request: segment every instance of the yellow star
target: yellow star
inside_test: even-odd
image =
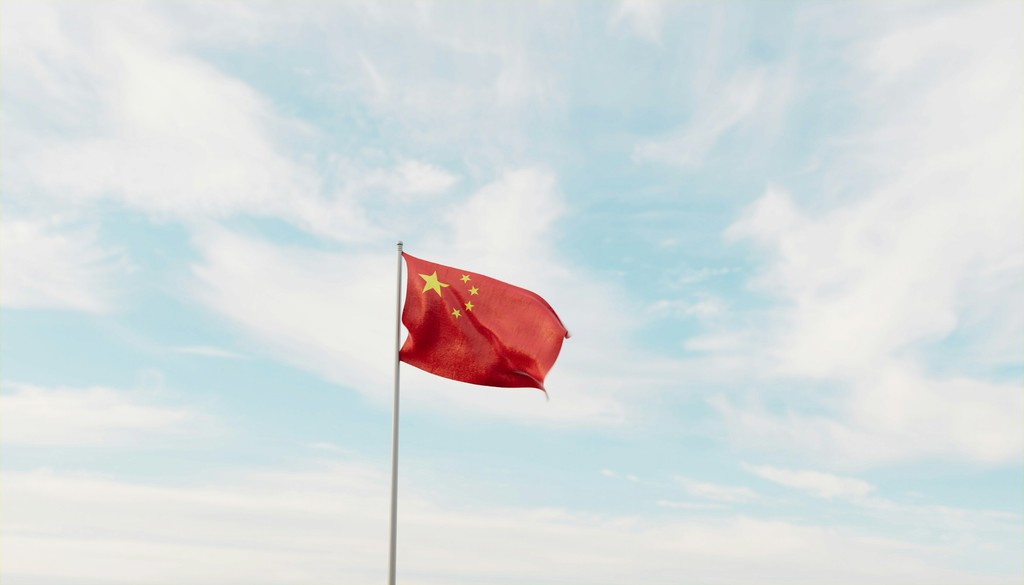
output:
[[[465,305],[466,310],[471,312],[474,306],[471,302],[466,302]]]
[[[471,287],[469,290],[470,294],[473,295],[477,295],[478,293],[478,289],[475,287]]]
[[[426,292],[429,290],[434,290],[441,297],[441,287],[447,287],[450,285],[439,282],[436,271],[430,275],[420,274],[419,276],[425,280],[425,285],[422,292]]]
[[[469,275],[462,275],[461,279],[463,283],[466,283],[471,279]]]
[[[457,309],[453,309],[452,314],[457,318],[461,317],[461,314],[459,310]]]

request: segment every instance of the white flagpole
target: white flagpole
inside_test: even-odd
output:
[[[390,511],[390,529],[389,572],[388,585],[396,585],[396,548],[397,526],[397,480],[398,458],[399,408],[399,362],[401,320],[402,249],[403,242],[397,241],[397,275],[396,304],[394,390],[392,425],[391,492]]]

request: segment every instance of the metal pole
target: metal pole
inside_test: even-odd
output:
[[[401,321],[402,248],[404,243],[397,241],[397,275],[396,304],[394,390],[392,426],[391,490],[390,513],[390,536],[388,585],[396,585],[396,549],[397,527],[397,480],[398,458],[399,410],[399,361]]]

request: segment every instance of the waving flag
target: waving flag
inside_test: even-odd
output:
[[[408,268],[407,289],[402,321],[410,333],[399,353],[400,360],[433,374],[472,384],[502,387],[532,387],[544,390],[543,381],[556,359],[568,332],[550,305],[535,293],[480,274],[425,261],[403,253]]]

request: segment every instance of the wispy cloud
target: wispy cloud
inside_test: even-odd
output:
[[[681,486],[689,495],[705,499],[725,503],[744,503],[753,501],[759,498],[758,494],[748,487],[727,485],[706,482],[680,476],[675,476],[674,481]]]
[[[128,446],[137,445],[141,439],[155,440],[194,436],[209,436],[217,431],[213,418],[208,414],[192,409],[164,404],[145,394],[103,387],[76,388],[64,387],[47,387],[16,383],[3,383],[0,435],[5,445],[62,446],[66,447],[107,445]]]
[[[394,257],[386,254],[348,255],[280,245],[217,228],[201,232],[195,237],[203,259],[192,268],[195,279],[192,292],[200,301],[242,326],[281,360],[317,371],[328,378],[358,389],[386,388],[393,333],[394,293],[393,279]]]
[[[700,104],[692,117],[693,122],[668,137],[642,141],[633,150],[633,159],[637,161],[652,161],[692,168],[700,166],[722,135],[743,121],[756,107],[764,90],[766,72],[762,69],[739,72],[732,80],[718,91],[713,91],[700,99]]]
[[[332,443],[321,442],[317,442],[306,445],[308,449],[329,453],[336,455],[354,455],[356,452],[352,449],[340,446]]]
[[[376,101],[383,101],[387,99],[390,92],[389,83],[382,76],[373,62],[360,52],[358,55],[360,64],[362,65],[364,71],[369,79],[369,83],[372,90],[373,99]]]
[[[359,96],[361,102],[398,134],[395,141],[429,145],[491,168],[509,153],[523,151],[524,132],[521,124],[524,119],[546,119],[564,108],[564,90],[556,73],[558,62],[550,59],[550,52],[537,48],[542,45],[559,45],[574,33],[571,17],[576,8],[568,4],[526,3],[496,6],[458,6],[441,3],[420,3],[416,9],[386,5],[338,4],[324,10],[323,18],[332,19],[345,34],[332,36],[323,51],[331,57],[321,73],[335,84],[340,97]],[[533,25],[539,21],[546,24],[539,30]]]
[[[421,203],[433,203],[459,182],[461,177],[440,166],[423,161],[400,157],[392,165],[376,162],[369,164],[356,160],[343,159],[335,163],[334,173],[339,177],[340,189],[366,212],[361,215],[369,215],[370,208],[380,214],[390,211],[391,206],[399,209],[403,206]]]
[[[830,500],[840,498],[863,498],[875,490],[874,486],[860,479],[849,477],[844,477],[822,472],[809,470],[790,470],[777,468],[765,465],[757,465],[743,464],[744,469],[762,478],[776,483],[807,492],[817,497]]]
[[[41,197],[58,205],[78,206],[109,199],[157,217],[190,220],[248,215],[279,217],[315,234],[351,240],[373,232],[373,225],[354,216],[350,202],[322,194],[323,185],[311,166],[293,157],[282,144],[290,139],[310,139],[316,133],[303,123],[275,111],[272,103],[247,85],[182,49],[183,30],[149,5],[78,7],[12,3],[4,12],[5,109],[16,108],[22,115],[5,118],[5,197],[39,206]]]
[[[622,479],[634,483],[648,483],[636,475],[627,473],[623,474],[606,468],[600,471],[602,476],[615,479]]]
[[[1015,533],[1018,539],[1022,536],[1018,528],[1022,519],[1021,513],[981,508],[958,508],[944,505],[899,502],[879,495],[876,486],[859,478],[806,469],[798,470],[742,463],[745,470],[761,478],[805,493],[813,497],[830,501],[830,508],[840,514],[844,508],[863,518],[871,518],[881,526],[886,526],[899,531],[910,530],[919,530],[924,527],[948,541],[954,539],[954,535],[966,533],[982,533],[1007,536]]]
[[[655,301],[647,310],[655,315],[681,318],[691,317],[701,319],[712,318],[725,310],[724,302],[719,298],[711,296],[702,296],[693,300],[677,299],[663,299]]]
[[[620,0],[611,13],[608,20],[608,27],[614,30],[624,30],[648,42],[656,43],[660,42],[663,17],[664,3],[660,0]]]
[[[396,167],[396,191],[418,195],[432,195],[446,191],[458,181],[457,177],[436,166],[413,160],[406,160]]]
[[[832,401],[832,407],[823,414],[804,413],[792,408],[784,415],[755,404],[735,404],[721,396],[711,401],[724,417],[733,439],[746,448],[763,452],[777,450],[801,453],[814,459],[856,468],[925,457],[956,459],[988,465],[1008,464],[1017,461],[1024,450],[1019,413],[1024,405],[1019,385],[1011,383],[996,384],[962,377],[946,379],[929,378],[912,366],[885,362],[873,373],[855,381],[842,399]]]
[[[1014,33],[1020,8],[1007,4],[954,5],[925,13],[887,12],[894,19],[849,53],[855,79],[861,80],[855,104],[864,110],[863,123],[844,138],[828,174],[849,193],[813,208],[783,188],[769,187],[725,233],[730,240],[751,243],[765,256],[764,269],[750,283],[779,304],[770,317],[761,320],[761,353],[775,368],[766,377],[841,388],[812,414],[797,406],[778,411],[716,398],[733,435],[747,446],[768,445],[859,466],[923,457],[945,457],[992,465],[1018,461],[1023,448],[1020,417],[1008,415],[1024,408],[1018,380],[997,373],[1007,364],[1020,362],[1024,258],[1019,225],[1024,216],[1021,119],[1021,70],[1019,34]],[[955,22],[961,32],[954,39],[944,31]],[[936,55],[957,55],[940,68]],[[928,356],[943,355],[941,368]],[[894,63],[882,56],[899,53]]]
[[[725,504],[720,504],[704,502],[681,501],[673,500],[663,500],[665,499],[656,501],[656,504],[660,507],[681,510],[686,510],[690,511],[695,510],[719,510],[725,507]]]
[[[93,229],[85,227],[73,227],[59,221],[39,221],[24,219],[4,219],[0,224],[0,305],[11,308],[48,308],[69,309],[90,312],[103,312],[111,309],[117,299],[118,280],[131,271],[131,264],[123,250],[102,245]]]
[[[200,346],[184,346],[174,347],[172,350],[178,353],[208,357],[234,359],[249,359],[248,355],[216,347],[198,345]]]

